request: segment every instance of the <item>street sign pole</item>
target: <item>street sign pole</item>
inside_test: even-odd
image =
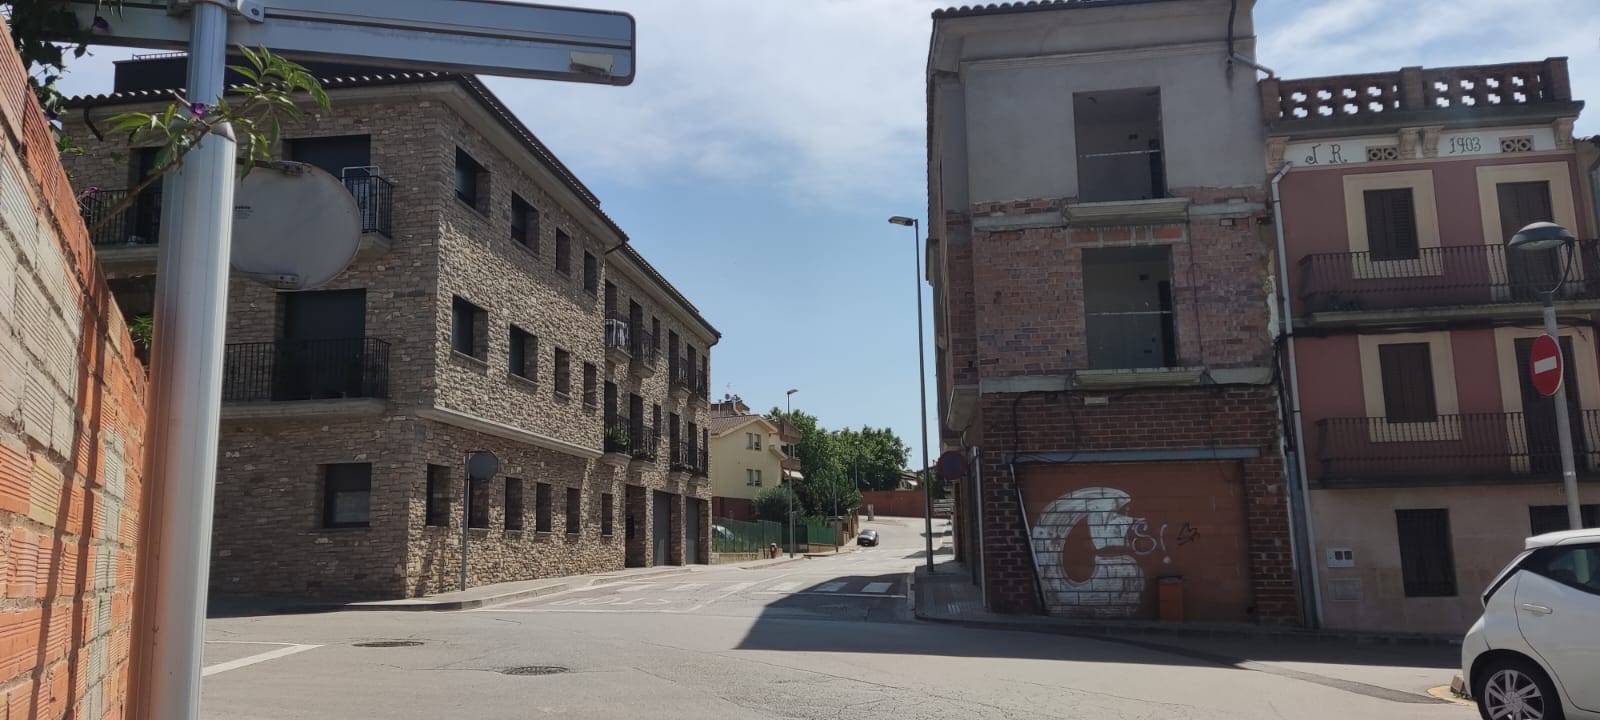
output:
[[[223,124],[199,142],[165,183],[164,197],[169,198],[161,224],[149,407],[150,479],[153,485],[155,516],[145,521],[151,536],[142,550],[147,592],[134,641],[135,671],[143,681],[134,688],[133,716],[145,720],[192,720],[198,717],[220,411],[236,147],[231,128]],[[223,95],[229,11],[217,4],[197,2],[192,10],[187,85],[189,101],[212,105]]]
[[[1562,475],[1569,521],[1569,530],[1582,528],[1581,504],[1577,483],[1571,426],[1567,401],[1566,382],[1560,382],[1554,395],[1556,421],[1561,459]],[[1541,293],[1544,327],[1547,336],[1556,341],[1556,356],[1560,358],[1559,332],[1556,315],[1553,305],[1553,291]],[[1564,376],[1566,361],[1563,357],[1558,365],[1558,371]]]

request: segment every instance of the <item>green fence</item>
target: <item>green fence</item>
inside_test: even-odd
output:
[[[713,552],[722,553],[739,553],[760,552],[772,544],[784,544],[784,529],[779,523],[768,521],[749,522],[717,517],[713,518],[712,539]]]

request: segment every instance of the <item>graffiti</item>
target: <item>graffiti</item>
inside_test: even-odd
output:
[[[1129,516],[1125,510],[1133,498],[1120,489],[1088,486],[1057,497],[1044,508],[1032,532],[1034,556],[1048,609],[1053,613],[1101,618],[1131,617],[1138,612],[1147,584],[1145,573],[1138,559],[1160,555],[1162,565],[1173,562],[1168,549],[1169,524],[1163,523],[1153,533],[1146,518]],[[1092,551],[1092,571],[1086,578],[1073,578],[1066,569],[1069,551],[1066,540],[1080,524],[1087,530]],[[1173,536],[1174,545],[1183,546],[1198,540],[1199,531],[1186,521]]]

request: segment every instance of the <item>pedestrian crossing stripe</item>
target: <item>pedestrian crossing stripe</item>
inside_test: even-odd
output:
[[[816,587],[813,591],[827,593],[837,592],[843,589],[846,583],[842,581],[836,581],[823,584]]]
[[[790,592],[796,589],[800,586],[800,582],[783,582],[781,583],[777,583],[771,586],[771,590],[775,592]]]
[[[862,591],[866,593],[884,593],[891,587],[892,583],[886,582],[874,582],[866,584]]]
[[[705,587],[705,583],[684,583],[672,588],[668,588],[667,591],[678,592],[684,592],[696,590]]]

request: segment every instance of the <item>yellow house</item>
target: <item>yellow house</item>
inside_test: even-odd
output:
[[[713,516],[744,520],[755,520],[754,499],[761,490],[782,484],[786,472],[793,478],[800,478],[798,461],[790,458],[784,449],[800,441],[800,432],[787,423],[777,424],[751,412],[737,397],[713,404],[708,424]]]

